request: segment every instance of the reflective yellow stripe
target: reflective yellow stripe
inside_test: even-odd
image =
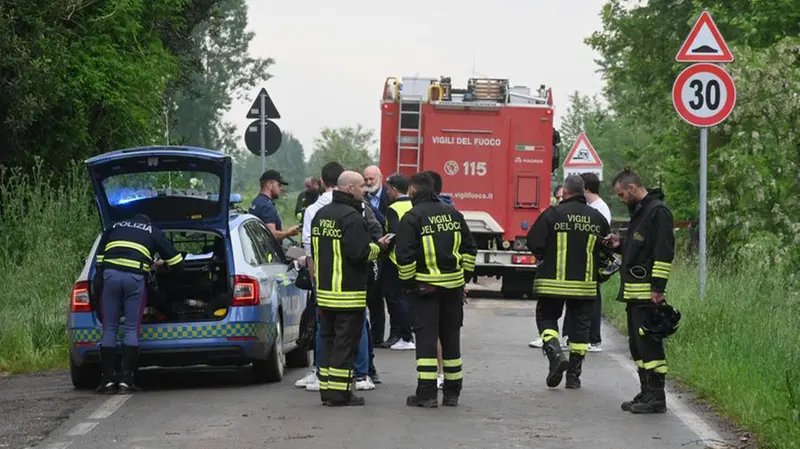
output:
[[[433,381],[437,380],[438,376],[436,372],[423,372],[421,371],[417,373],[418,377],[418,379],[425,380],[433,380]]]
[[[569,342],[569,346],[570,350],[571,353],[575,353],[581,355],[586,355],[586,352],[587,354],[589,348],[589,344],[585,343],[577,343]]]
[[[144,255],[148,260],[152,259],[150,252],[145,246],[135,242],[119,240],[117,241],[109,242],[105,248],[105,253],[111,249],[116,248],[123,248],[132,249],[137,251]]]
[[[422,238],[423,246],[423,251],[425,259],[427,269],[430,274],[437,274],[440,272],[437,263],[436,255],[435,250],[435,246],[432,235],[427,235]]]
[[[445,372],[444,375],[444,379],[447,380],[458,380],[463,379],[463,371],[457,371],[459,372],[451,373]]]
[[[462,263],[463,258],[460,253],[461,239],[461,232],[454,232],[453,235],[454,240],[453,247],[453,255],[456,260],[456,267],[463,267],[463,261]]]
[[[149,267],[147,265],[140,262],[129,259],[121,258],[116,258],[114,259],[104,259],[103,263],[109,263],[120,266],[137,269],[147,272],[149,271]]]
[[[349,389],[349,383],[343,382],[328,381],[327,384],[328,390],[339,391],[348,391]]]
[[[643,368],[647,370],[653,370],[659,373],[667,373],[667,364],[666,360],[655,360],[653,361],[643,363]]]
[[[469,271],[474,271],[476,262],[476,258],[474,255],[468,254],[463,254],[462,257],[462,266],[464,270]]]
[[[413,279],[416,271],[417,262],[416,261],[406,265],[398,265],[398,276],[400,280],[408,280]]]
[[[646,283],[623,283],[623,299],[642,300],[649,300],[651,297],[651,287],[650,283],[644,282]]]
[[[315,270],[314,276],[317,281],[319,278],[319,237],[312,237],[312,242],[314,261],[314,272]]]
[[[369,246],[370,248],[370,252],[368,257],[368,261],[373,261],[377,259],[381,251],[381,247],[374,243],[370,243]]]
[[[672,264],[667,262],[655,261],[653,265],[652,276],[653,278],[657,278],[668,279],[671,272],[671,268]]]
[[[587,241],[586,252],[586,266],[585,279],[587,282],[594,280],[594,249],[596,244],[597,238],[594,234],[590,234]]]
[[[341,251],[341,240],[332,240],[333,258],[333,264],[332,283],[331,283],[333,291],[338,292],[342,291],[342,283],[343,263]]]
[[[183,258],[181,254],[177,254],[176,256],[165,261],[165,263],[169,266],[173,266],[183,261]]]
[[[455,273],[441,274],[431,275],[433,274],[417,273],[415,277],[415,280],[448,289],[453,289],[461,287],[465,284],[464,279],[463,270]]]
[[[549,329],[545,329],[542,333],[542,338],[544,342],[546,342],[552,339],[557,339],[559,338],[559,334],[557,330]]]
[[[102,255],[98,255],[96,258],[96,260],[98,263],[103,262],[104,256]]]
[[[644,368],[644,362],[641,360],[635,360],[635,362],[638,368]]]
[[[564,232],[557,232],[557,244],[556,267],[556,280],[566,280],[566,267],[567,245],[567,234]]]
[[[443,367],[457,367],[462,366],[463,362],[462,363],[462,358],[457,358],[459,359],[443,359]]]
[[[346,378],[350,377],[351,371],[351,370],[342,369],[330,367],[328,372],[330,376],[342,377]]]
[[[416,365],[419,366],[429,366],[437,367],[438,365],[438,360],[435,358],[419,358],[417,359],[416,360]]]
[[[597,285],[596,281],[552,280],[554,279],[536,279],[534,282],[534,291],[539,294],[558,296],[581,297],[589,297],[596,296],[597,292]]]

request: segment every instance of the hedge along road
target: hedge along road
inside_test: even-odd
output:
[[[384,381],[375,391],[363,392],[368,404],[364,407],[333,409],[321,406],[318,395],[295,388],[293,382],[305,374],[304,370],[290,370],[282,383],[252,386],[246,370],[205,370],[188,374],[184,369],[148,373],[145,392],[125,398],[96,397],[60,425],[38,448],[168,447],[184,448],[255,447],[304,448],[404,448],[414,447],[505,448],[523,447],[570,448],[583,447],[606,448],[635,447],[662,448],[689,447],[722,447],[710,440],[736,441],[715,416],[681,402],[675,393],[668,398],[671,409],[666,415],[634,415],[621,411],[618,405],[634,395],[639,387],[627,353],[627,342],[612,328],[604,327],[604,353],[590,353],[584,366],[583,390],[550,389],[543,384],[548,364],[540,350],[528,348],[526,343],[535,336],[534,319],[535,302],[486,299],[488,295],[473,291],[465,316],[465,325],[462,339],[465,370],[465,388],[459,408],[418,409],[405,406],[405,399],[415,385],[414,351],[376,350],[376,365]]]

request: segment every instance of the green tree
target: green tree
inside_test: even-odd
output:
[[[275,62],[270,58],[252,58],[248,50],[255,33],[247,30],[247,5],[245,0],[222,0],[214,10],[211,17],[197,26],[192,34],[193,50],[191,54],[199,63],[196,71],[192,72],[178,89],[167,97],[168,113],[171,118],[171,142],[192,145],[229,152],[241,148],[241,136],[236,126],[223,120],[222,116],[235,100],[242,100],[257,84],[271,79],[268,69]]]
[[[361,171],[367,166],[375,163],[377,152],[376,147],[377,143],[373,130],[365,130],[360,124],[355,127],[345,127],[336,129],[324,128],[314,142],[314,150],[309,160],[307,173],[312,176],[319,176],[322,166],[333,161],[341,163],[347,169]]]

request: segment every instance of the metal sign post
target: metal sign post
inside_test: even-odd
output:
[[[260,123],[260,150],[261,172],[262,173],[266,172],[266,167],[265,140],[266,134],[265,130],[266,122],[266,109],[265,105],[266,101],[266,91],[262,90],[259,95],[260,101],[260,115],[259,119]]]
[[[705,298],[707,273],[707,174],[708,152],[708,128],[717,125],[730,115],[735,105],[736,99],[735,85],[730,74],[718,65],[709,63],[732,62],[734,58],[708,11],[703,11],[690,32],[675,59],[679,62],[696,62],[679,74],[673,86],[672,97],[674,106],[681,118],[690,124],[700,128],[700,188],[699,211],[699,291],[701,300]]]
[[[274,122],[268,119],[275,119],[280,118],[280,115],[266,90],[262,88],[253,104],[248,111],[247,118],[257,119],[250,123],[245,132],[245,144],[249,151],[255,155],[260,157],[261,167],[261,174],[266,170],[266,158],[276,152],[280,147],[282,140],[282,134],[280,129]]]
[[[708,135],[708,127],[703,127],[700,131],[700,177],[699,232],[699,280],[700,296],[702,300],[705,296],[706,288],[706,249],[707,215],[707,163],[708,151],[707,147]]]

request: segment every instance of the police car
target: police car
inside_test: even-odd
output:
[[[139,213],[148,215],[154,224],[163,230],[185,258],[183,271],[158,270],[149,274],[146,306],[140,329],[139,367],[251,365],[256,382],[273,382],[282,380],[285,367],[305,367],[310,365],[308,348],[297,346],[301,313],[305,307],[305,292],[294,285],[300,265],[275,239],[258,218],[233,207],[231,191],[232,159],[221,152],[189,147],[143,147],[116,151],[97,156],[86,161],[104,229],[117,220]],[[67,326],[71,378],[75,388],[95,388],[100,381],[99,350],[104,318],[91,282],[95,273],[95,255],[100,238],[99,234],[72,291]]]

